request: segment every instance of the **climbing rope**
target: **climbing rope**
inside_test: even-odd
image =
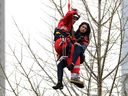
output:
[[[72,1],[72,0],[71,1],[69,0],[68,1],[68,10],[69,12],[72,7]]]

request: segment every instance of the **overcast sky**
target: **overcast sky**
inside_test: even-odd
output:
[[[41,8],[45,8],[42,6],[41,0],[9,0],[5,0],[5,17],[6,28],[5,26],[6,33],[5,31],[6,37],[6,42],[14,49],[16,49],[16,52],[20,52],[21,44],[20,46],[19,42],[22,43],[23,41],[16,27],[12,18],[14,18],[15,21],[20,29],[24,34],[28,41],[29,35],[30,35],[32,42],[30,42],[32,48],[36,53],[37,54],[41,56],[39,57],[46,58],[47,61],[47,58],[44,51],[43,51],[37,43],[34,44],[34,39],[38,40],[43,46],[44,44],[44,40],[39,36],[39,32],[42,32],[40,33],[45,34],[47,31],[47,25],[43,22],[42,18],[46,18],[46,15],[42,12]],[[15,66],[14,67],[12,66],[15,61],[11,54],[13,53],[10,50],[10,49],[6,43],[6,72],[9,76],[10,74],[10,78],[13,82],[14,79],[13,74],[11,77],[11,73],[14,72]],[[32,62],[33,64],[33,59],[31,62],[28,58],[27,59],[24,64],[27,66],[31,66]],[[27,53],[27,50],[24,50],[23,53],[26,56],[27,56],[31,55]],[[20,78],[24,77],[20,74],[16,76],[21,76],[18,78]],[[49,48],[48,44],[45,44],[45,46],[48,46],[47,48]],[[6,87],[9,88],[7,83],[6,82]],[[13,95],[7,95],[10,96],[15,96]],[[47,3],[47,0],[44,1]],[[6,94],[8,94],[9,90]],[[30,96],[28,95],[24,94],[27,96]],[[49,20],[46,21],[50,22]],[[37,64],[36,67],[38,67]],[[39,53],[41,54],[38,54]],[[24,83],[25,85],[25,82]]]

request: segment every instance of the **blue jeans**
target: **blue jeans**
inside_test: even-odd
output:
[[[63,68],[64,68],[68,65],[66,60],[62,60],[57,66],[57,74],[58,80],[61,84],[62,83],[63,75]]]
[[[74,52],[73,52],[73,59],[72,59],[72,63],[74,63],[75,64],[78,58],[80,56],[80,63],[83,63],[84,60],[85,60],[84,52],[86,48],[86,45],[85,45],[84,44],[80,42],[81,46],[76,45],[74,46],[75,49],[74,49]],[[82,46],[82,47],[81,47]]]

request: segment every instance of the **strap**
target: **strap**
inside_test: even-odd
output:
[[[77,39],[73,36],[69,35],[69,37],[72,42],[73,43],[77,42]]]
[[[71,42],[68,42],[67,38],[66,41],[68,45],[67,44],[67,49],[68,57],[70,57],[72,45],[71,46]]]
[[[68,32],[67,28],[66,27],[62,27],[59,29],[63,30],[62,29]]]

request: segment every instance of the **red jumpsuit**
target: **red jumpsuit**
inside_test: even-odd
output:
[[[74,18],[73,15],[77,14],[77,11],[68,11],[66,15],[62,18],[57,27],[60,29],[61,29],[61,31],[65,32],[70,33],[72,29],[71,26],[72,28],[72,19]],[[66,38],[67,40],[64,44],[60,46],[59,45],[61,41],[62,38],[56,40],[54,46],[56,51],[58,55],[62,55],[62,52],[64,46],[66,48],[68,44],[67,43],[68,40],[69,43],[70,41],[70,40],[67,36]],[[79,56],[75,64],[75,66],[76,66],[78,67],[74,67],[72,71],[71,69],[71,73],[77,73],[79,76],[80,66],[80,58]],[[66,58],[66,60],[69,66],[71,64],[72,60],[72,58],[74,50],[74,46],[72,43],[71,47],[72,45],[71,50],[70,57]]]

